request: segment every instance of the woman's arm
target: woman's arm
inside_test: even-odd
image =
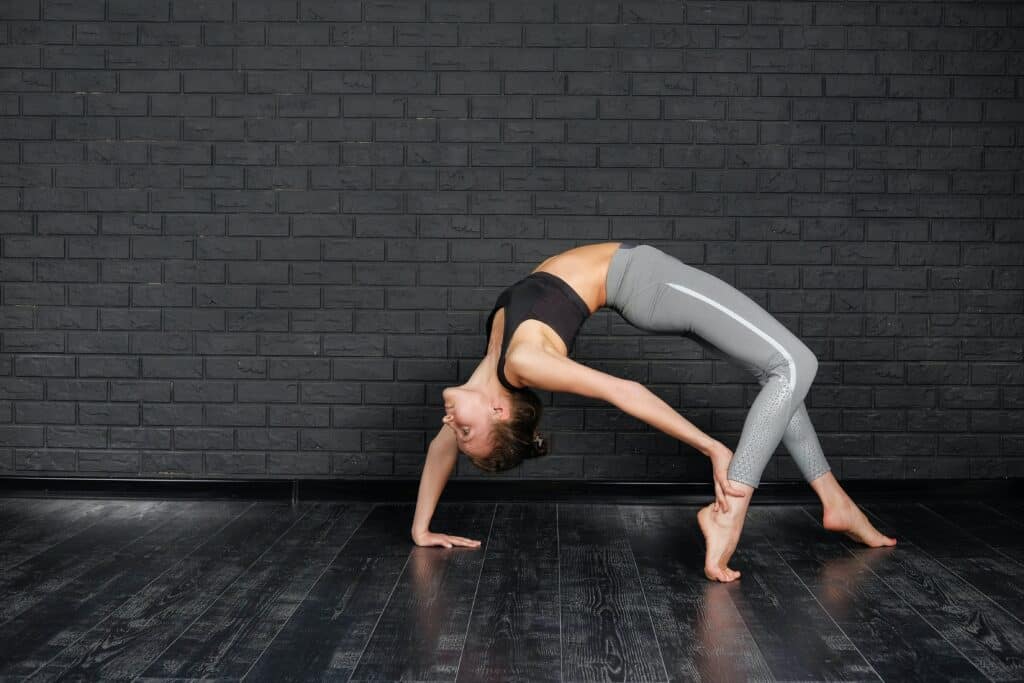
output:
[[[640,383],[631,381],[611,402],[624,412],[691,446],[704,455],[710,455],[711,448],[718,442],[684,417],[667,403]]]
[[[540,389],[573,393],[607,401],[628,414],[693,447],[711,460],[717,504],[724,512],[729,510],[727,495],[742,496],[743,492],[732,485],[728,478],[728,467],[733,454],[726,446],[708,435],[683,417],[674,409],[638,382],[619,378],[588,367],[559,354],[533,350],[521,351],[506,356],[506,376],[510,364],[517,379],[521,382]]]
[[[567,392],[603,400],[665,433],[690,445],[707,456],[712,447],[718,442],[683,417],[674,409],[638,382],[621,378],[590,368],[562,355],[531,350],[518,352],[506,358],[506,367],[511,366],[515,376],[521,382],[542,390]]]
[[[455,435],[449,427],[442,427],[437,436],[431,441],[421,476],[413,523],[411,529],[411,536],[416,545],[442,545],[446,547],[457,545],[472,547],[479,545],[479,541],[451,535],[433,533],[429,531],[430,522],[443,489],[455,466],[459,452]]]

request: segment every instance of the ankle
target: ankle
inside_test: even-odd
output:
[[[852,501],[845,491],[836,482],[832,485],[815,485],[821,480],[816,480],[812,487],[818,496],[824,510],[835,509],[839,509],[844,507]]]
[[[842,510],[847,508],[852,505],[852,499],[843,492],[842,491],[822,498],[822,503],[824,511],[835,510]]]
[[[718,525],[724,527],[733,527],[745,518],[745,508],[741,510],[741,506],[734,502],[730,507],[728,512],[712,509],[712,520]]]
[[[833,475],[830,470],[823,475],[811,481],[810,485],[818,497],[824,509],[828,510],[832,508],[838,509],[844,507],[852,502],[848,495]]]

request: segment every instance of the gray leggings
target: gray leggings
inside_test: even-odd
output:
[[[729,470],[729,479],[757,487],[764,469],[781,440],[808,483],[830,471],[803,402],[818,368],[817,358],[806,345],[753,300],[724,281],[683,262],[650,245],[623,243],[612,257],[606,281],[607,306],[618,312],[627,322],[644,331],[674,334],[694,339],[701,346],[719,352],[731,362],[750,371],[762,387],[748,412]]]

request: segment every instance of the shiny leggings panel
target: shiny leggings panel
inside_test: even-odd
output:
[[[764,469],[781,441],[808,482],[830,471],[803,402],[817,371],[818,363],[812,351],[790,331],[749,297],[715,276],[688,265],[652,246],[625,242],[613,255],[606,280],[607,306],[620,314],[628,323],[644,331],[685,336],[753,373],[761,388],[748,413],[729,468],[729,479],[757,487]]]

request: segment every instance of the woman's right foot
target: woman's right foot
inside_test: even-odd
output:
[[[704,569],[706,577],[714,581],[729,582],[740,578],[741,573],[728,567],[728,562],[736,548],[742,528],[742,516],[736,515],[730,516],[714,510],[714,504],[708,504],[697,513],[698,522],[705,539],[706,553]]]
[[[829,530],[842,532],[852,539],[871,547],[893,546],[897,543],[896,539],[886,536],[877,530],[870,522],[866,516],[852,500],[847,497],[842,503],[830,506],[823,514],[823,527]]]

